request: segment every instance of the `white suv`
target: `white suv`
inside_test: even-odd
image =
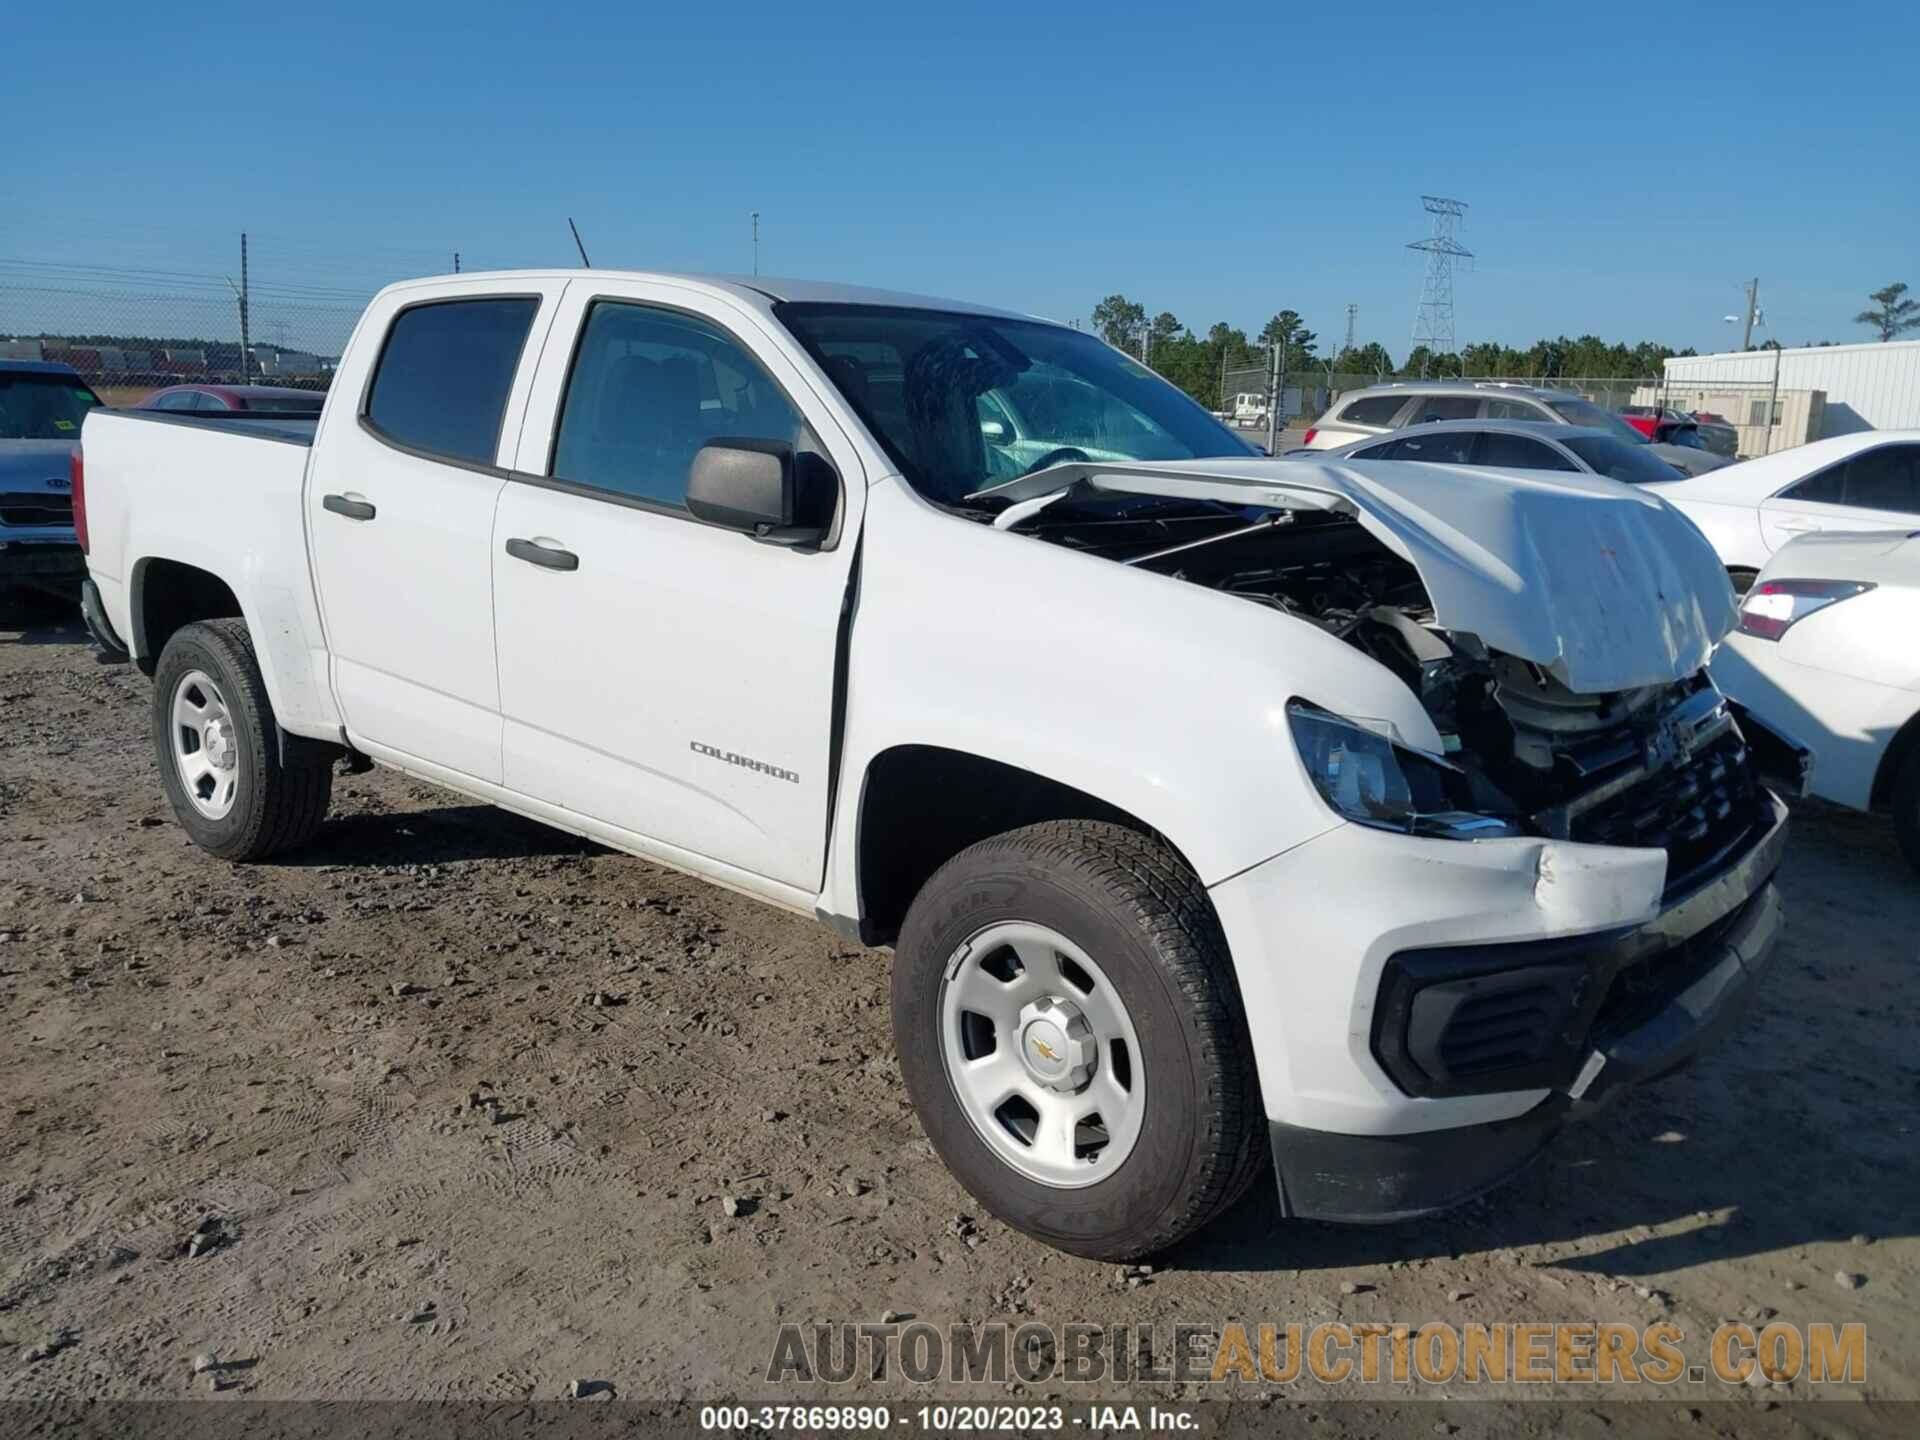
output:
[[[1304,437],[1306,448],[1330,449],[1411,425],[1444,421],[1484,419],[1534,421],[1631,432],[1631,428],[1578,394],[1506,382],[1441,381],[1433,382],[1394,382],[1350,392]],[[1645,439],[1632,431],[1635,441]]]

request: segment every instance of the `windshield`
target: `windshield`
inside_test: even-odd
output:
[[[921,495],[944,505],[958,505],[972,492],[1066,460],[1157,461],[1229,456],[1239,458],[1259,453],[1172,385],[1119,351],[1088,334],[1042,322],[894,307],[795,303],[776,306],[776,314],[809,350]]]
[[[81,423],[87,411],[100,404],[98,397],[77,377],[57,374],[0,372],[0,439],[79,440]]]
[[[1549,407],[1568,424],[1607,432],[1632,445],[1643,445],[1649,443],[1647,437],[1618,417],[1583,399],[1549,400]]]
[[[1597,473],[1612,479],[1631,484],[1673,481],[1679,477],[1678,470],[1643,447],[1628,445],[1609,434],[1568,437],[1562,442]]]

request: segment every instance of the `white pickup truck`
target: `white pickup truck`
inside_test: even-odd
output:
[[[1132,1259],[1166,1247],[1222,1212],[1270,1162],[1284,1215],[1378,1221],[1430,1212],[1483,1191],[1524,1164],[1566,1119],[1685,1061],[1739,1012],[1776,946],[1785,807],[1757,778],[1755,739],[1702,672],[1735,611],[1721,562],[1692,526],[1659,501],[1595,476],[1265,459],[1147,368],[1083,332],[976,306],[838,287],[591,270],[447,276],[388,287],[361,318],[316,423],[97,410],[87,416],[74,484],[95,637],[153,676],[152,738],[171,806],[197,843],[229,861],[263,860],[321,825],[335,768],[378,762],[790,909],[893,952],[894,1028],[905,1084],[938,1153],[982,1203],[1014,1225],[1079,1255]]]

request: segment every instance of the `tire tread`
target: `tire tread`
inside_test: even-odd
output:
[[[277,723],[246,622],[238,617],[194,622],[170,637],[155,674],[155,715],[171,703],[170,659],[177,645],[198,644],[219,660],[236,718],[246,727],[248,743],[257,759],[257,797],[249,797],[243,823],[233,836],[211,845],[185,812],[180,817],[198,843],[231,862],[255,862],[294,848],[311,838],[326,816],[331,796],[333,766],[324,763],[290,767],[281,764]],[[166,775],[173,758],[162,748],[157,758]]]
[[[1098,1247],[1066,1247],[1105,1260],[1137,1259],[1160,1252],[1212,1221],[1240,1198],[1268,1163],[1268,1144],[1246,1016],[1224,936],[1203,884],[1170,846],[1152,834],[1107,821],[1067,819],[1040,822],[982,840],[952,858],[927,882],[926,891],[935,891],[951,871],[1016,860],[1083,877],[1107,895],[1117,914],[1142,932],[1167,981],[1180,998],[1202,1092],[1194,1116],[1196,1166],[1178,1199],[1153,1228]]]

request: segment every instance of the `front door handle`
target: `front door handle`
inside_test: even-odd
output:
[[[505,551],[509,556],[545,568],[563,571],[573,571],[578,569],[580,558],[574,553],[554,545],[548,545],[521,538],[510,538],[505,543]]]
[[[371,503],[340,494],[328,494],[323,497],[323,509],[357,521],[368,521],[376,517],[376,507]]]
[[[1795,534],[1801,534],[1820,530],[1821,526],[1816,522],[1808,520],[1791,520],[1780,522],[1779,527],[1782,531]]]

